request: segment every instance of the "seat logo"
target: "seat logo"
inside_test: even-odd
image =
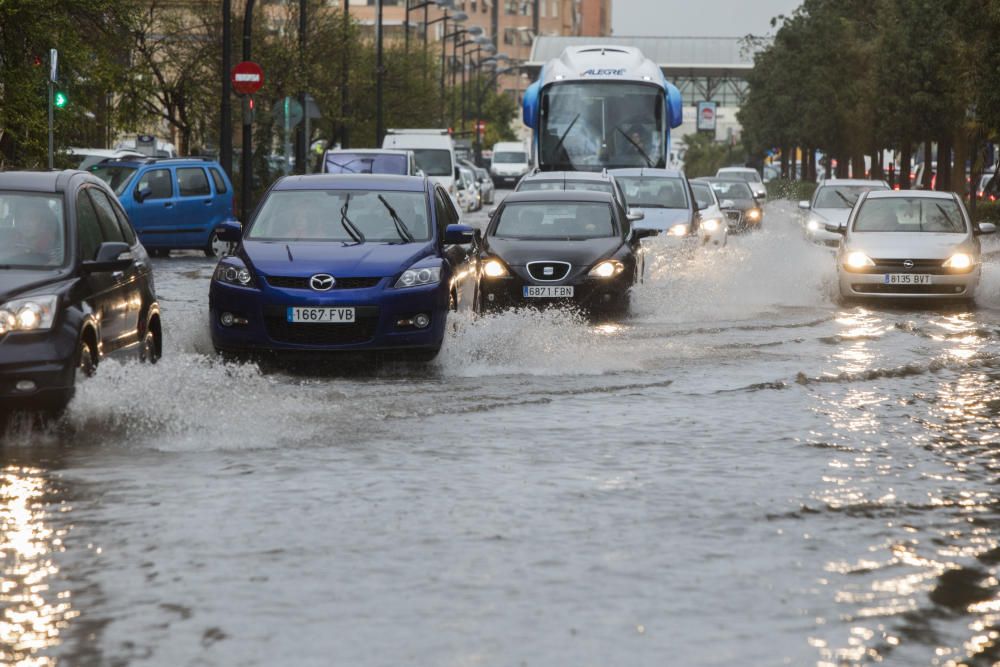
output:
[[[909,259],[903,261],[903,267],[907,269],[912,269],[914,266],[914,261]]]
[[[543,268],[543,274],[546,276],[550,276],[554,275],[554,267],[548,266],[547,266]]]
[[[336,282],[333,276],[326,274],[315,274],[310,279],[310,285],[313,290],[318,291],[328,291],[334,287]]]

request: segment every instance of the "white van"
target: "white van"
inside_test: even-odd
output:
[[[451,136],[447,129],[388,129],[381,148],[409,150],[413,152],[418,166],[427,176],[444,187],[454,197],[457,191],[455,177],[457,165]]]
[[[507,185],[512,187],[525,174],[529,171],[528,153],[524,144],[520,142],[501,142],[494,145],[490,174],[497,188]]]

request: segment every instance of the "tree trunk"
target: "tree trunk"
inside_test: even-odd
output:
[[[855,153],[851,156],[852,170],[853,178],[865,178],[865,162],[863,153]]]
[[[934,189],[941,191],[948,191],[951,189],[952,159],[952,138],[949,136],[944,136],[938,144],[937,175],[934,185]]]
[[[788,151],[785,147],[782,148],[780,164],[781,162],[781,172],[782,178],[787,180],[789,178],[788,173],[789,168]]]
[[[898,182],[901,190],[906,190],[910,189],[911,179],[911,169],[912,147],[911,143],[909,139],[905,139],[901,144],[899,153],[900,167],[898,174]]]
[[[872,150],[871,157],[871,179],[876,180],[884,180],[885,176],[883,168],[883,158],[884,152],[880,149]]]
[[[825,175],[825,179],[830,179],[833,175],[832,160],[832,156],[828,151],[825,156],[825,163],[824,167]]]
[[[964,127],[960,125],[953,137],[953,147],[954,153],[951,183],[951,190],[957,193],[964,198],[968,193],[969,189],[969,185],[966,180],[966,171],[965,167],[968,155],[969,143],[969,138]]]
[[[810,147],[806,149],[805,155],[804,174],[804,180],[811,182],[816,182],[815,163],[815,149]]]
[[[791,180],[797,180],[798,166],[798,146],[792,148],[791,154],[790,175]]]
[[[931,189],[932,179],[933,146],[931,140],[927,139],[924,142],[923,158],[924,162],[923,175],[921,185],[922,189],[928,190]]]
[[[849,178],[849,170],[850,166],[849,159],[841,153],[838,153],[837,158],[837,163],[836,174],[838,178]]]

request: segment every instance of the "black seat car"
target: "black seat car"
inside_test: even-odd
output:
[[[478,306],[483,311],[532,305],[560,305],[591,311],[627,311],[629,303],[629,291],[644,275],[640,239],[658,234],[656,230],[631,228],[639,216],[630,216],[612,194],[590,191],[555,191],[520,191],[508,196],[490,219],[481,248]]]
[[[82,171],[0,173],[0,421],[17,409],[59,411],[71,400],[78,374],[91,375],[102,359],[110,355],[131,355],[154,362],[162,353],[162,329],[149,260],[116,196],[102,180]]]

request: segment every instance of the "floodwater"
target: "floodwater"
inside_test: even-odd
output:
[[[156,262],[158,290],[165,313],[166,355],[156,367],[110,362],[83,385],[66,418],[46,430],[14,429],[0,453],[0,663],[19,665],[545,665],[988,665],[1000,659],[1000,391],[1000,266],[989,263],[976,307],[845,307],[834,301],[832,256],[802,240],[788,204],[773,204],[763,233],[733,239],[728,249],[680,256],[652,243],[649,279],[636,290],[630,319],[599,323],[555,311],[476,318],[460,313],[439,359],[428,366],[397,364],[343,374],[288,373],[214,361],[205,325],[211,262],[192,254]]]

